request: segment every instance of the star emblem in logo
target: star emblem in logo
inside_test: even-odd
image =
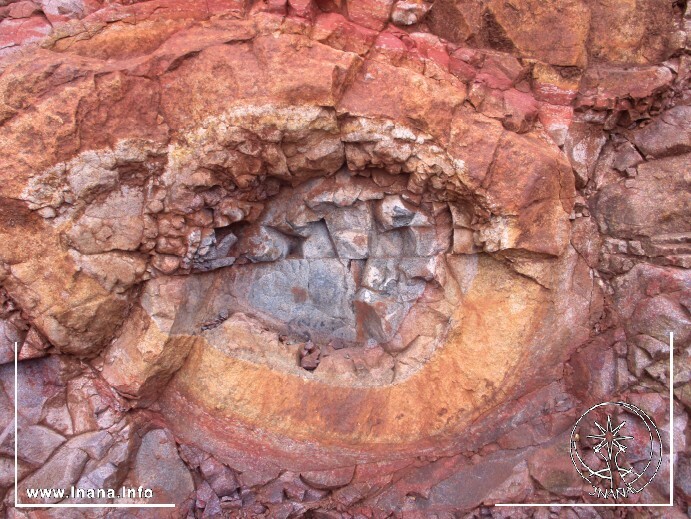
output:
[[[575,424],[571,434],[570,447],[571,457],[575,467],[583,479],[593,487],[593,492],[589,496],[617,500],[640,492],[646,487],[659,471],[662,461],[662,441],[659,431],[649,416],[639,408],[631,404],[623,402],[605,402],[589,408]]]
[[[607,414],[607,424],[606,429],[595,420],[594,425],[603,433],[599,435],[589,435],[586,437],[602,441],[592,448],[598,454],[605,446],[607,449],[607,459],[612,459],[613,449],[616,446],[620,451],[625,452],[627,448],[619,442],[626,440],[634,439],[634,436],[617,436],[619,430],[625,426],[626,422],[624,421],[615,428],[612,425],[611,416]]]

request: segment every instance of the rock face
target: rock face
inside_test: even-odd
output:
[[[508,517],[495,503],[593,501],[569,459],[569,432],[582,412],[600,401],[628,401],[646,410],[664,436],[675,429],[674,457],[665,442],[662,472],[637,498],[641,504],[669,500],[664,473],[676,464],[675,514],[687,510],[689,453],[686,430],[691,399],[691,217],[689,60],[686,2],[437,0],[132,2],[0,0],[0,429],[0,487],[8,513],[24,517],[18,501],[80,503],[80,497],[29,497],[33,488],[147,488],[154,496],[94,497],[99,504],[176,503],[154,516],[291,518]],[[18,436],[12,434],[15,354],[18,364]],[[669,332],[675,333],[675,380],[669,374]],[[14,496],[14,439],[18,448],[18,495]],[[530,509],[515,509],[510,517],[531,517]]]

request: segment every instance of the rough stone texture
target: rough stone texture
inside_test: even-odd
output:
[[[131,509],[132,516],[286,518],[621,517],[608,509],[499,509],[500,502],[592,502],[569,459],[568,442],[572,425],[588,407],[602,401],[628,401],[646,410],[661,429],[664,452],[661,473],[635,500],[666,503],[670,463],[675,463],[675,508],[645,511],[651,517],[681,517],[690,506],[688,416],[691,405],[691,219],[689,53],[686,2],[607,0],[378,0],[200,1],[0,0],[0,433],[0,489],[3,511],[12,517],[72,517],[63,509],[37,512],[14,508],[14,356],[18,358],[19,500],[33,487],[115,488],[141,485],[154,490],[154,502],[174,502],[174,510]],[[669,332],[675,333],[675,380],[669,376]],[[675,429],[675,459],[669,454],[669,430]],[[89,511],[87,518],[119,515],[114,511]]]

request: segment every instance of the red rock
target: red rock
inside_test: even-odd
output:
[[[418,52],[414,52],[415,46],[406,33],[390,27],[379,33],[372,49],[377,56],[381,56],[383,61],[392,63],[397,66],[402,66],[420,73],[424,73],[425,65]]]
[[[642,99],[656,94],[665,89],[672,82],[673,74],[666,66],[640,66],[623,68],[607,67],[595,67],[589,68],[582,81],[577,103],[586,106],[614,107],[617,99],[625,98]]]
[[[426,79],[394,67],[374,62],[367,62],[355,81],[339,104],[338,110],[355,115],[366,115],[370,117],[380,117],[385,114],[397,121],[403,122],[412,118],[424,121],[422,130],[435,135],[444,135],[448,130],[455,108],[461,105],[465,98],[465,91],[430,79]],[[414,94],[419,87],[426,93],[422,96]]]
[[[597,59],[617,63],[638,63],[643,64],[664,61],[676,50],[675,31],[670,29],[674,22],[674,9],[672,5],[659,5],[648,0],[634,6],[626,2],[613,2],[606,5],[596,2],[589,2],[591,13],[591,30],[588,45],[590,54]],[[621,29],[613,32],[612,27],[617,27]]]
[[[519,62],[513,57],[507,54],[493,53],[487,53],[484,58],[481,70],[477,76],[476,80],[485,84],[491,88],[505,90],[513,87],[520,76],[523,69]]]
[[[25,503],[55,503],[61,500],[54,497],[47,499],[29,498],[26,489],[31,488],[68,488],[76,483],[89,457],[85,451],[73,446],[79,442],[81,437],[77,436],[69,442],[63,445],[52,457],[49,462],[44,465],[30,476],[24,479],[18,491],[18,501]]]
[[[682,155],[676,157],[652,161],[638,167],[638,176],[629,183],[631,188],[621,182],[604,188],[596,198],[595,215],[602,231],[620,238],[631,238],[678,232],[683,228],[682,219],[682,208],[688,204],[688,198],[680,172],[688,169],[689,155]]]
[[[301,472],[300,476],[304,482],[315,488],[327,490],[334,489],[345,486],[352,480],[355,468],[353,467],[345,467],[326,471],[313,471]]]
[[[593,175],[596,163],[599,157],[606,140],[603,132],[598,128],[588,124],[574,121],[569,128],[569,131],[565,141],[565,150],[573,168],[576,173],[577,187],[584,187]]]
[[[505,117],[503,121],[504,127],[509,130],[519,133],[525,133],[531,129],[538,116],[538,104],[532,95],[521,92],[515,89],[510,89],[504,92],[504,103]]]
[[[49,22],[42,16],[33,16],[28,18],[10,19],[3,20],[0,26],[0,56],[7,54],[11,51],[13,46],[28,44],[42,39],[50,33],[52,28]]]
[[[454,57],[451,57],[449,61],[449,70],[452,74],[465,83],[468,83],[474,80],[477,75],[477,71],[474,67],[462,60]]]
[[[221,498],[232,494],[239,486],[234,474],[230,469],[213,458],[209,457],[201,463],[200,468],[204,477],[209,483],[215,494]]]
[[[583,480],[574,468],[569,452],[569,445],[568,436],[562,435],[550,446],[538,450],[528,458],[528,463],[530,474],[542,487],[555,494],[568,497],[582,496],[585,490],[590,491],[589,485]]]
[[[430,7],[430,5],[422,0],[406,1],[408,0],[400,0],[395,3],[391,16],[391,19],[394,24],[403,26],[412,25],[422,22],[426,14]]]
[[[569,381],[573,386],[572,392],[582,398],[586,404],[591,403],[599,403],[617,391],[617,354],[614,348],[614,337],[610,334],[604,334],[574,355],[569,363],[571,370],[567,376]]]
[[[312,0],[288,0],[288,4],[292,13],[293,11],[297,16],[306,18],[313,19],[317,11],[317,7]]]
[[[552,161],[547,159],[536,162],[533,158],[537,152],[537,142],[507,132],[498,145],[496,156],[490,168],[491,182],[487,188],[489,198],[504,206],[506,213],[520,212],[520,216],[515,223],[508,223],[517,233],[511,246],[548,254],[559,255],[566,245],[568,231],[566,224],[571,198],[574,188],[567,168],[563,162],[559,162],[555,153],[545,152],[556,160]],[[535,226],[534,219],[542,218],[534,212],[538,208],[541,215],[549,214],[553,215],[553,220]],[[521,171],[527,181],[518,187],[513,180],[513,172],[517,169]],[[510,247],[501,242],[491,246]],[[530,206],[530,210],[524,211],[519,210]]]
[[[487,174],[500,139],[504,132],[502,126],[499,122],[471,112],[459,110],[452,123],[450,149],[464,161],[467,169],[468,178],[463,181],[473,187],[482,185]]]
[[[9,18],[21,19],[22,18],[28,18],[35,14],[41,13],[41,8],[33,2],[29,0],[23,0],[18,2],[12,3],[9,5],[8,14]]]
[[[679,106],[670,109],[650,124],[633,132],[632,140],[645,156],[656,158],[687,153],[691,150],[691,107]],[[635,160],[631,164],[636,165]]]
[[[555,143],[560,146],[564,145],[568,131],[570,125],[573,117],[573,109],[570,107],[553,105],[542,103],[539,108],[538,119]]]
[[[342,15],[335,13],[323,13],[317,17],[312,32],[312,37],[316,40],[338,49],[363,55],[369,51],[377,37],[377,33],[373,30],[367,29],[350,22]]]
[[[434,33],[457,43],[467,41],[473,36],[483,42],[486,46],[503,51],[515,51],[522,56],[561,66],[578,66],[585,64],[586,52],[585,46],[590,22],[589,10],[583,2],[570,2],[564,5],[553,2],[522,1],[510,7],[499,1],[491,1],[487,5],[463,0],[440,2],[431,9],[429,16],[431,29]]]
[[[536,98],[540,101],[554,105],[570,106],[578,93],[581,74],[573,71],[567,72],[543,63],[536,63],[532,71],[532,89]]]
[[[370,0],[354,1],[350,0],[347,4],[348,17],[352,21],[357,24],[373,30],[382,30],[389,18],[393,4],[393,0]]]
[[[181,504],[194,490],[192,478],[188,470],[178,456],[175,444],[163,429],[156,429],[147,433],[143,438],[135,459],[132,471],[129,475],[129,479],[132,485],[153,489],[154,498],[149,502],[156,503],[172,503]]]
[[[411,33],[409,37],[415,45],[415,50],[424,58],[431,61],[443,71],[447,71],[449,67],[449,55],[445,42],[434,36],[426,33]]]

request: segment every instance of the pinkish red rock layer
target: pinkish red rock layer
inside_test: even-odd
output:
[[[157,502],[176,502],[170,517],[522,517],[533,511],[486,508],[497,502],[552,502],[587,498],[587,488],[568,456],[569,431],[584,409],[601,401],[627,401],[646,409],[664,433],[675,428],[676,514],[688,506],[691,464],[686,441],[690,397],[689,154],[691,149],[685,5],[615,2],[606,10],[597,2],[354,1],[278,2],[0,2],[0,171],[0,341],[3,424],[11,424],[14,342],[19,343],[19,498],[34,487],[150,487]],[[0,481],[13,516],[28,515],[14,507],[12,444],[4,435]],[[661,474],[635,500],[641,503],[666,501],[670,456],[665,457]],[[668,332],[676,332],[676,380],[670,382]],[[672,425],[666,396],[672,383],[677,400]]]

